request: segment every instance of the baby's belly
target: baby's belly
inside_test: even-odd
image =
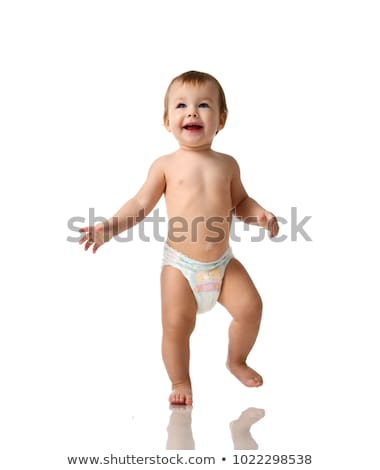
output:
[[[230,216],[213,216],[207,217],[203,216],[199,216],[192,218],[185,218],[177,216],[170,218],[168,222],[168,231],[167,242],[171,247],[195,260],[206,262],[215,260],[221,257],[229,246],[229,240],[230,224],[231,220]]]

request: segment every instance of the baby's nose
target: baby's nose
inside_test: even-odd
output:
[[[188,113],[188,117],[197,117],[198,115],[197,111],[195,110],[190,111]]]

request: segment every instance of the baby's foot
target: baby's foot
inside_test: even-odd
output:
[[[260,387],[263,383],[263,379],[256,371],[249,367],[244,363],[243,364],[239,363],[227,363],[227,367],[232,374],[245,385],[248,387]]]
[[[173,385],[173,388],[171,393],[169,397],[169,400],[170,404],[175,405],[192,405],[193,401],[192,398],[192,394],[191,385],[189,384],[175,384],[177,385]]]

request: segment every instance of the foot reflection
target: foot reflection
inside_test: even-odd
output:
[[[235,450],[258,450],[258,444],[253,438],[250,432],[250,429],[252,425],[265,416],[265,411],[262,409],[251,407],[243,411],[238,419],[231,422],[230,425],[231,434]]]
[[[167,429],[168,435],[166,450],[191,450],[195,449],[195,445],[193,437],[191,424],[192,422],[192,405],[172,405],[170,408],[172,411]]]
[[[166,449],[169,450],[191,450],[195,449],[195,444],[192,431],[192,406],[187,405],[171,405],[171,414],[167,428],[168,435]],[[259,408],[249,407],[235,420],[230,423],[231,436],[235,450],[254,450],[258,449],[258,444],[253,438],[250,431],[251,426],[265,416],[265,411]]]

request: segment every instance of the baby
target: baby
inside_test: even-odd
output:
[[[263,378],[245,362],[255,342],[261,321],[262,303],[259,293],[243,265],[233,255],[228,242],[232,216],[267,229],[271,237],[277,236],[279,228],[276,218],[248,195],[241,182],[239,167],[234,157],[215,151],[211,148],[214,137],[226,125],[227,107],[224,91],[218,81],[212,76],[204,72],[189,71],[173,79],[165,95],[164,124],[167,130],[173,134],[180,147],[174,152],[156,159],[150,167],[146,181],[134,197],[125,203],[117,213],[106,222],[80,229],[83,234],[80,242],[87,251],[91,246],[94,254],[102,244],[141,221],[151,211],[164,193],[168,217],[168,233],[164,248],[161,282],[162,320],[163,329],[162,344],[162,357],[173,388],[169,397],[170,404],[192,405],[192,390],[189,368],[190,353],[189,342],[196,320],[196,314],[208,311],[218,302],[226,308],[233,318],[229,328],[229,341],[226,365],[230,372],[247,387],[262,386]]]

